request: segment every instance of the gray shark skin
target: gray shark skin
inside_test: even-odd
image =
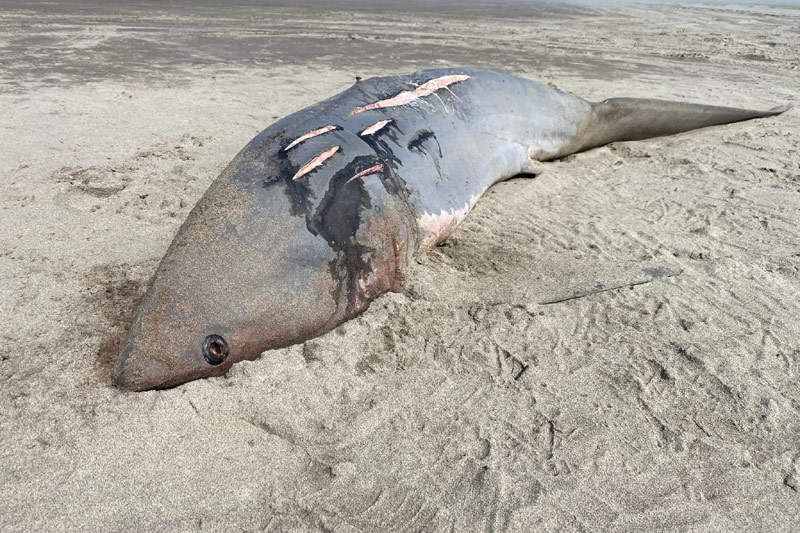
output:
[[[363,312],[377,296],[402,289],[408,259],[446,239],[478,199],[494,183],[536,168],[537,164],[614,141],[635,140],[777,114],[787,108],[758,111],[640,99],[613,99],[594,104],[526,79],[479,69],[456,68],[422,71],[410,75],[364,79],[338,95],[286,117],[257,135],[214,181],[184,222],[152,279],[114,372],[114,384],[126,390],[166,388],[199,378],[224,374],[235,362],[257,358],[264,351],[297,343],[324,333]]]

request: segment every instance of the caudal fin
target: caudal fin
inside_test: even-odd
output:
[[[699,128],[777,115],[789,109],[792,105],[780,106],[764,111],[666,101],[651,99],[625,98],[615,98],[591,104],[592,112],[588,122],[579,136],[579,148],[575,152],[607,144],[616,141],[630,141],[675,134]]]

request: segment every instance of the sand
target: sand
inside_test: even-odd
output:
[[[595,101],[612,96],[640,96],[759,108],[798,101],[800,10],[765,6],[486,6],[328,4],[325,11],[302,7],[106,4],[6,3],[0,11],[0,176],[4,193],[0,214],[0,528],[4,531],[255,530],[278,531],[791,531],[800,519],[800,112],[643,142],[619,143],[543,165],[539,177],[500,183],[487,194],[446,243],[412,265],[407,292],[382,297],[367,313],[324,336],[235,366],[227,375],[161,391],[122,394],[110,385],[110,368],[149,277],[196,199],[246,142],[276,119],[338,92],[361,76],[392,74],[439,66],[473,65],[525,76]]]

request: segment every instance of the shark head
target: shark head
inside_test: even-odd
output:
[[[330,268],[336,263],[336,254],[324,237],[309,232],[305,217],[295,211],[285,195],[277,189],[291,186],[291,180],[273,180],[270,187],[239,170],[248,167],[241,154],[212,185],[187,218],[153,276],[114,370],[114,383],[124,390],[140,390],[170,387],[191,380],[224,374],[235,362],[258,357],[264,351],[302,341],[335,325],[343,275]],[[273,165],[264,170],[264,175],[285,172]]]

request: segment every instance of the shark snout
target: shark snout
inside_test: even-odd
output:
[[[161,387],[167,381],[171,370],[168,364],[161,360],[148,357],[136,349],[135,345],[129,344],[123,350],[113,374],[113,383],[118,388],[131,391],[139,391]]]

